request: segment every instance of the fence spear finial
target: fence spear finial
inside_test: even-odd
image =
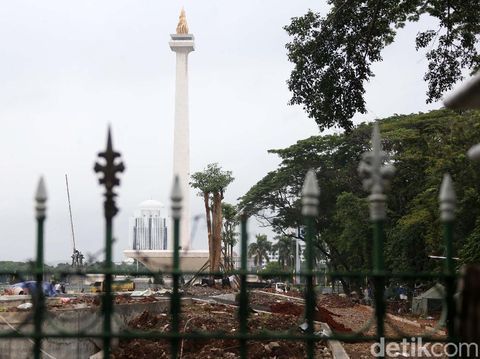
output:
[[[385,204],[386,200],[385,192],[388,186],[390,178],[394,176],[395,168],[391,164],[383,165],[384,162],[388,159],[386,154],[382,149],[381,138],[378,124],[376,121],[373,126],[371,144],[372,142],[372,150],[364,153],[361,160],[357,171],[362,179],[364,189],[371,193],[369,197],[370,207],[370,216],[372,220],[383,220],[386,216]]]
[[[180,219],[181,217],[182,202],[183,198],[182,192],[181,190],[179,177],[177,174],[174,179],[174,181],[171,193],[171,204],[172,218],[176,219]]]
[[[452,180],[450,174],[446,173],[443,178],[439,194],[440,209],[441,215],[441,221],[446,222],[453,221],[455,218],[456,200],[456,196]]]
[[[318,209],[320,190],[316,176],[315,171],[312,169],[307,172],[304,183],[302,189],[302,215],[307,216],[312,216],[314,217],[318,215]]]
[[[480,144],[476,144],[469,149],[467,153],[468,156],[471,160],[478,161],[480,160]]]
[[[39,179],[35,196],[36,206],[36,218],[39,219],[45,218],[46,214],[46,209],[47,193],[45,183],[43,176]]]
[[[99,183],[105,186],[105,191],[104,195],[106,199],[104,204],[105,214],[107,218],[113,218],[118,212],[114,199],[116,195],[114,188],[120,185],[120,179],[116,176],[120,173],[124,172],[125,167],[120,158],[121,154],[113,149],[111,131],[110,127],[109,125],[107,137],[107,143],[105,151],[99,153],[98,156],[101,160],[100,162],[96,162],[94,166],[94,171],[102,176],[99,177]]]

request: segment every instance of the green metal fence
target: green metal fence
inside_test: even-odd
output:
[[[178,358],[180,342],[184,339],[230,339],[238,341],[240,358],[249,358],[249,340],[292,340],[306,342],[305,357],[315,358],[315,346],[317,342],[333,339],[349,342],[378,341],[385,336],[386,303],[384,294],[386,281],[393,278],[406,280],[416,278],[439,280],[445,282],[446,294],[443,311],[446,317],[447,335],[444,339],[433,338],[430,332],[423,336],[425,340],[452,342],[457,341],[454,324],[455,309],[454,300],[456,273],[453,261],[452,243],[455,201],[455,195],[450,177],[445,176],[440,193],[440,208],[444,231],[446,255],[445,268],[442,273],[392,273],[386,271],[383,260],[384,224],[386,217],[385,203],[386,199],[385,189],[395,169],[390,165],[384,165],[388,160],[382,150],[379,131],[375,124],[372,139],[372,151],[365,154],[359,167],[359,173],[363,178],[365,189],[369,191],[370,215],[373,228],[373,267],[371,271],[351,273],[329,273],[332,279],[343,277],[362,279],[369,278],[374,284],[374,318],[359,332],[348,334],[332,333],[326,337],[318,335],[315,331],[314,315],[316,308],[316,297],[314,285],[315,270],[313,252],[315,237],[315,220],[321,200],[320,190],[313,169],[307,174],[302,193],[303,213],[306,229],[306,259],[307,269],[302,274],[306,281],[305,290],[305,320],[308,326],[304,332],[293,333],[260,331],[253,333],[248,330],[249,312],[249,297],[246,284],[247,275],[251,274],[247,269],[247,216],[241,216],[240,269],[230,273],[238,275],[240,285],[238,305],[238,317],[239,331],[234,333],[214,332],[203,332],[185,333],[180,330],[180,318],[182,311],[180,288],[180,278],[184,273],[180,269],[179,226],[182,202],[179,179],[175,179],[171,196],[172,206],[174,255],[172,271],[163,274],[171,274],[173,281],[173,289],[170,300],[170,310],[171,330],[167,332],[151,331],[113,330],[112,319],[114,308],[114,296],[112,292],[112,276],[126,273],[113,270],[112,259],[113,233],[113,220],[117,212],[115,201],[115,189],[119,184],[118,174],[124,170],[119,153],[113,150],[111,135],[109,131],[106,150],[99,154],[100,162],[95,164],[94,171],[100,175],[99,181],[105,188],[104,214],[105,218],[104,271],[106,292],[102,294],[101,309],[103,324],[101,333],[93,333],[88,330],[45,332],[45,298],[42,290],[36,290],[32,296],[34,307],[27,323],[33,323],[32,330],[8,330],[0,333],[0,341],[10,338],[34,340],[33,355],[36,359],[42,357],[42,341],[49,338],[95,338],[103,341],[103,357],[110,358],[113,338],[126,339],[136,338],[153,339],[168,339],[171,344],[171,357]],[[46,217],[47,195],[44,180],[40,179],[36,195],[37,246],[36,259],[33,268],[38,288],[42,288],[44,276],[44,224]],[[399,330],[397,336],[386,338],[386,341],[399,341],[408,336]],[[63,274],[88,274],[87,270],[73,269]],[[372,324],[376,324],[376,335],[365,334]],[[148,275],[153,273],[142,271],[136,275]],[[21,276],[28,273],[16,273]]]

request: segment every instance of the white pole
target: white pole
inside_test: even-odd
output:
[[[300,284],[301,279],[300,274],[300,264],[299,248],[300,248],[299,244],[300,238],[299,239],[300,233],[300,227],[298,230],[298,235],[296,239],[296,245],[295,264],[295,268],[296,278],[295,282],[297,285]]]

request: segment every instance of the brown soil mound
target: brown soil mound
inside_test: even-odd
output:
[[[317,306],[317,311],[315,312],[315,316],[314,320],[323,322],[328,324],[333,331],[338,332],[351,332],[351,329],[346,327],[342,324],[337,322],[333,317],[338,317],[339,315],[331,312],[323,307]],[[304,313],[304,308],[303,306],[288,302],[270,304],[270,308],[273,313],[277,313],[285,315],[292,315],[298,317]]]
[[[237,309],[229,306],[203,303],[183,306],[180,321],[180,330],[187,333],[200,332],[214,332],[235,333],[238,329]],[[235,359],[239,357],[239,340],[227,339],[206,339],[183,339],[179,345],[182,352],[182,359],[221,358]],[[255,341],[251,340],[248,344],[248,357],[255,359],[265,358],[290,359],[304,358],[306,349],[304,341],[278,340]],[[164,339],[156,340],[129,339],[122,339],[112,355],[114,359],[125,358],[169,358],[171,349],[169,341]],[[248,330],[252,333],[268,331],[277,332],[298,331],[298,315],[276,315],[257,313],[251,315],[248,322]],[[136,317],[128,323],[130,328],[137,330],[168,332],[170,319],[167,313],[153,314],[145,311],[140,315]],[[325,353],[331,358],[331,354],[327,349],[325,343],[320,341],[316,345],[317,353]]]
[[[298,316],[302,314],[304,310],[302,306],[289,302],[282,302],[278,303],[275,303],[271,305],[270,304],[270,309],[273,313],[286,314]]]
[[[163,324],[168,323],[168,319],[169,320],[165,314],[155,315],[150,314],[146,309],[141,315],[134,318],[128,324],[129,327],[137,329],[152,329],[157,328]]]
[[[339,316],[335,314],[334,314],[322,307],[318,306],[317,307],[318,311],[315,312],[315,319],[316,321],[320,321],[328,324],[331,329],[335,332],[343,332],[343,333],[352,331],[351,329],[344,326],[343,324],[339,323],[333,319],[333,316]]]
[[[355,304],[351,299],[347,297],[343,297],[335,294],[326,294],[328,295],[324,295],[320,296],[319,301],[320,305],[324,307],[341,308],[347,308],[355,306]]]

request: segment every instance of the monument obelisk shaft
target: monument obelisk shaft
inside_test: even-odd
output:
[[[183,250],[189,249],[191,245],[190,234],[190,192],[189,185],[190,175],[189,130],[188,93],[188,54],[194,50],[194,36],[189,33],[184,9],[182,9],[176,31],[176,34],[172,34],[169,44],[172,51],[176,52],[176,78],[175,101],[174,145],[173,174],[179,176],[183,196],[182,207],[182,215],[180,225],[180,244]],[[169,240],[169,249],[173,249],[173,240]],[[172,238],[173,233],[168,237]]]

